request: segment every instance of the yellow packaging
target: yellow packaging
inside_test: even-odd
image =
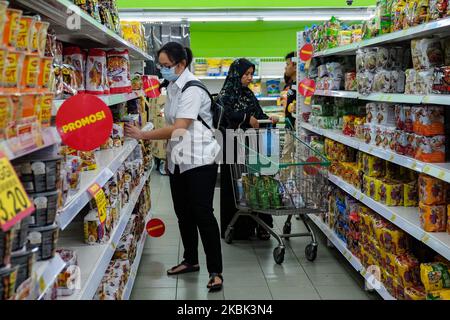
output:
[[[32,39],[35,27],[35,21],[34,17],[28,16],[22,16],[20,20],[19,27],[19,29],[17,39],[17,43],[16,47],[18,50],[25,51],[31,51],[32,43]]]
[[[408,237],[404,231],[399,229],[391,224],[388,224],[381,229],[381,235],[379,240],[381,245],[383,246],[385,250],[394,254],[399,255],[406,253],[408,246]]]
[[[430,205],[445,204],[446,202],[446,183],[443,181],[424,174],[419,175],[418,185],[419,201],[426,205]]]
[[[49,127],[51,124],[52,112],[52,107],[54,98],[54,94],[52,93],[46,93],[42,95],[41,102],[40,110],[39,119],[40,124],[42,128]]]
[[[397,275],[396,274],[396,265],[395,263],[396,259],[396,255],[393,254],[382,249],[381,253],[382,259],[382,264],[383,268],[391,274]]]
[[[394,297],[398,300],[405,300],[405,296],[404,287],[403,283],[394,278]]]
[[[388,272],[383,272],[384,277],[383,282],[384,285],[387,291],[393,296],[395,295],[395,287],[394,283],[395,277]]]
[[[3,44],[8,47],[15,48],[17,43],[17,37],[19,29],[20,23],[20,18],[22,17],[23,11],[14,9],[10,8],[9,7],[6,11],[7,15],[6,23],[3,30]]]
[[[409,287],[414,286],[420,283],[420,264],[418,260],[413,256],[409,254],[405,254],[396,257],[395,261],[396,273],[399,279],[402,283],[404,287]]]
[[[427,296],[427,300],[450,300],[450,289],[445,289],[443,290],[439,290],[428,292]]]
[[[23,63],[26,55],[18,51],[9,51],[7,55],[7,60],[6,60],[4,76],[2,81],[4,86],[10,91],[17,91],[17,88],[20,82],[21,76],[21,72],[23,67]]]
[[[382,182],[379,179],[364,175],[363,181],[364,185],[365,194],[370,197],[376,201],[380,201],[380,190]]]
[[[422,263],[420,266],[420,277],[423,284],[427,292],[432,291],[445,289],[450,288],[450,275],[449,270],[447,266],[439,262],[435,262],[433,263]]]
[[[365,174],[366,175],[372,177],[383,177],[385,174],[385,161],[382,159],[371,155],[365,154],[363,157],[363,170]]]
[[[416,207],[418,204],[418,189],[417,180],[415,180],[409,183],[405,183],[403,186],[403,190],[404,194],[403,193],[404,204],[402,204],[406,207]]]
[[[403,184],[399,182],[396,182],[392,180],[384,179],[385,180],[380,180],[380,184],[379,193],[378,197],[380,202],[385,204],[388,206],[402,206],[404,202],[403,197]]]
[[[426,298],[426,293],[423,287],[419,286],[415,287],[408,287],[404,288],[405,301],[406,300],[425,300]]]

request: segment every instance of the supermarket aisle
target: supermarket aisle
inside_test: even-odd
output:
[[[131,299],[154,300],[158,299],[169,300],[177,299],[181,300],[212,299],[216,300],[251,299],[263,300],[278,299],[380,299],[376,293],[370,294],[363,290],[363,279],[335,249],[326,248],[326,239],[320,235],[318,258],[313,264],[304,258],[304,249],[308,241],[300,238],[292,239],[286,253],[285,262],[280,266],[275,263],[272,256],[275,241],[262,242],[258,241],[247,242],[239,241],[229,245],[222,241],[224,261],[224,291],[216,293],[208,293],[206,286],[208,276],[204,254],[200,248],[201,269],[200,273],[168,277],[165,272],[182,258],[182,247],[176,219],[171,202],[168,179],[154,172],[152,178],[153,215],[162,219],[166,224],[166,234],[158,239],[148,238],[132,294]],[[218,216],[219,198],[216,191],[215,208]],[[301,224],[294,220],[293,232],[298,231]],[[282,226],[285,220],[281,217],[275,220],[278,226]]]

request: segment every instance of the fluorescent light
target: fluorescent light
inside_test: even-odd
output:
[[[326,21],[330,20],[332,16],[330,15],[315,15],[313,16],[272,16],[262,17],[263,22],[264,21],[299,21],[297,22],[306,21]],[[361,16],[356,15],[352,16],[337,16],[337,19],[344,21],[350,21],[369,20],[371,16]]]
[[[212,22],[221,21],[225,22],[240,21],[258,21],[258,17],[234,17],[230,16],[232,17],[203,17],[205,18],[197,17],[187,18],[188,21],[195,22]]]
[[[125,17],[120,19],[123,21],[127,21],[146,22],[182,22],[182,19],[180,18],[168,17]]]

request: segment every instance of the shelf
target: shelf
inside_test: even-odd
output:
[[[46,291],[53,285],[56,280],[58,276],[63,270],[65,268],[66,264],[61,258],[59,254],[56,254],[55,257],[49,260],[36,262],[35,267],[36,278],[38,282],[38,300],[42,299]]]
[[[317,96],[322,96],[335,97],[357,99],[369,101],[385,102],[390,103],[418,104],[431,104],[446,105],[450,105],[450,95],[444,95],[446,94],[438,95],[437,94],[431,95],[414,95],[404,94],[382,93],[374,93],[367,95],[362,95],[357,92],[353,91],[323,90],[317,90],[314,94]]]
[[[88,14],[74,5],[72,1],[68,0],[17,0],[14,2],[23,7],[39,14],[46,18],[52,25],[56,32],[58,40],[82,46],[84,48],[125,48],[129,50],[131,60],[153,60],[153,57],[122,38],[114,32],[97,21]]]
[[[144,94],[142,90],[138,90],[131,93],[120,94],[106,95],[98,95],[97,97],[99,98],[109,106],[125,102],[144,96]],[[56,100],[53,102],[52,115],[52,116],[56,116],[56,115],[58,111],[61,106],[66,100]]]
[[[396,164],[410,169],[420,173],[424,173],[444,181],[450,183],[450,163],[443,163],[439,164],[422,162],[406,156],[400,155],[390,150],[386,150],[382,148],[367,144],[363,141],[356,138],[347,136],[338,130],[316,128],[308,123],[302,123],[301,126],[305,129],[315,133],[326,137],[361,151],[375,156]]]
[[[63,230],[66,228],[77,215],[80,210],[90,201],[91,196],[87,190],[91,186],[97,182],[102,188],[106,183],[114,174],[120,166],[128,157],[138,144],[138,141],[134,139],[127,139],[122,148],[118,148],[103,150],[96,152],[97,168],[96,170],[81,172],[81,181],[79,191],[67,200],[66,204],[57,217],[58,226]],[[150,123],[143,129],[149,131],[153,129],[153,125]]]
[[[120,219],[108,243],[99,245],[86,245],[79,240],[83,237],[82,231],[82,227],[76,224],[72,224],[73,228],[63,233],[58,244],[61,247],[77,251],[78,263],[81,273],[81,288],[71,296],[61,297],[61,300],[91,300],[94,296],[109,264],[114,254],[116,248],[128,223],[140,195],[146,182],[149,178],[152,170],[149,170],[145,175],[140,183],[133,192],[128,203],[122,209]]]
[[[449,32],[448,28],[450,25],[450,18],[448,18],[434,21],[404,30],[399,31],[379,36],[372,39],[364,40],[360,42],[335,48],[323,50],[315,54],[314,57],[321,57],[333,55],[356,54],[357,49],[372,46],[379,45],[396,43],[416,38],[428,36],[435,36],[442,33],[448,34]]]
[[[129,300],[129,299],[131,295],[138,271],[143,253],[143,252],[145,245],[146,240],[148,236],[147,231],[144,229],[141,239],[138,245],[137,250],[136,256],[130,271],[130,273],[125,289],[123,293],[122,300]],[[152,215],[150,211],[147,217],[145,222],[145,226],[151,218],[152,220]]]
[[[418,207],[390,207],[378,202],[367,196],[353,186],[336,176],[329,174],[329,180],[350,195],[366,205],[373,210],[409,234],[437,252],[450,261],[450,235],[445,232],[435,233],[426,232],[420,227],[419,212]]]
[[[371,287],[375,289],[382,298],[386,300],[396,300],[386,289],[382,283],[376,279],[369,273],[367,271],[361,263],[359,259],[352,254],[350,250],[349,251],[344,242],[317,216],[313,214],[308,214],[309,217],[316,225],[327,237],[330,241],[341,253],[349,262],[353,267],[357,271],[366,279],[366,283],[369,283]]]
[[[61,139],[55,127],[51,127],[42,129],[41,133],[43,140],[43,145],[36,145],[36,143],[28,143],[25,145],[21,145],[18,138],[6,140],[0,142],[0,150],[5,153],[9,160],[13,160],[26,155],[61,142]]]
[[[256,80],[267,79],[282,79],[285,77],[278,75],[265,75],[261,76],[255,76],[252,78]],[[225,80],[226,78],[226,76],[195,76],[200,80]]]

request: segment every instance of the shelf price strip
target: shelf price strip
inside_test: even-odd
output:
[[[28,197],[15,171],[8,158],[0,150],[0,225],[3,231],[7,231],[15,224],[22,219],[32,214],[35,209],[33,204]]]

